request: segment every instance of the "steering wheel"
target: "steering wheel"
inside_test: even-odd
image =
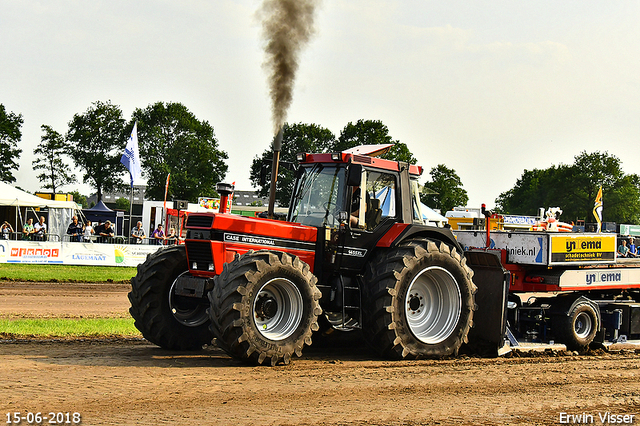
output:
[[[331,223],[335,222],[337,217],[340,210],[338,206],[336,205],[332,205],[328,202],[326,202],[322,204],[322,205],[325,211],[325,220],[327,223]]]

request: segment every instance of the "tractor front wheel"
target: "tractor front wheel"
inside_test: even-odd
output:
[[[165,349],[178,350],[190,350],[201,349],[203,345],[210,344],[213,337],[209,329],[209,319],[207,314],[208,302],[205,298],[197,298],[181,296],[175,293],[175,284],[178,277],[189,272],[185,246],[173,246],[158,251],[148,256],[147,260],[137,268],[137,275],[131,279],[132,289],[128,295],[131,306],[129,310],[135,321],[135,326],[147,340]]]
[[[217,345],[234,358],[254,364],[266,363],[274,366],[278,363],[288,364],[293,354],[301,356],[304,344],[311,345],[311,333],[318,330],[318,317],[322,312],[319,306],[320,292],[316,286],[317,279],[310,271],[309,266],[298,258],[283,252],[261,250],[254,252],[249,252],[224,265],[223,273],[215,278],[214,288],[209,294],[210,304],[211,331],[215,335]]]

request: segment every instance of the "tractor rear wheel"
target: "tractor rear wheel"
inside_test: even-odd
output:
[[[185,247],[181,245],[162,249],[148,256],[145,262],[137,266],[137,275],[131,279],[132,289],[128,295],[131,306],[129,310],[135,321],[135,326],[147,340],[165,349],[178,350],[190,350],[201,349],[204,344],[210,344],[213,337],[209,329],[209,319],[207,314],[208,302],[205,298],[195,298],[176,295],[174,291],[176,280],[179,276],[188,272],[187,256]]]
[[[261,250],[255,252],[251,251],[224,265],[223,273],[215,278],[214,288],[209,294],[210,304],[211,331],[216,338],[216,344],[234,358],[255,364],[267,363],[273,366],[281,362],[288,365],[294,353],[300,358],[304,344],[311,345],[311,333],[318,330],[318,317],[322,312],[319,303],[321,294],[316,285],[317,279],[310,271],[309,266],[298,258],[283,252]]]
[[[363,312],[363,332],[369,344],[383,356],[394,359],[438,357],[456,354],[462,343],[466,343],[475,308],[474,297],[477,288],[472,281],[473,272],[455,249],[445,244],[421,239],[411,240],[396,248],[378,253],[371,262],[364,280],[369,284],[364,291]]]

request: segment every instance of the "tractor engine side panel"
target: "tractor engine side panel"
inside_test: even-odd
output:
[[[192,275],[201,276],[211,276],[219,275],[222,271],[224,263],[232,261],[236,254],[241,255],[250,250],[268,249],[287,252],[298,257],[309,265],[313,273],[318,236],[317,228],[286,222],[264,219],[252,218],[226,214],[203,214],[191,214],[186,226],[187,230],[186,246],[189,269]]]

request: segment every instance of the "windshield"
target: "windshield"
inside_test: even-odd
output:
[[[311,226],[324,226],[335,227],[339,226],[338,217],[338,212],[344,209],[345,169],[343,165],[325,165],[318,163],[310,166],[303,166],[300,171],[300,177],[296,183],[290,210],[290,221]]]

